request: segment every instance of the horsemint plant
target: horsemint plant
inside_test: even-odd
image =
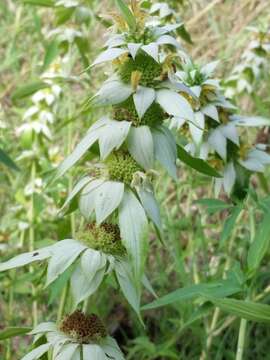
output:
[[[246,93],[250,94],[254,92],[256,85],[264,73],[265,72],[269,71],[270,51],[270,31],[268,25],[259,24],[258,26],[251,26],[246,28],[251,34],[251,40],[248,46],[244,51],[239,61],[241,61],[234,68],[230,76],[224,81],[225,95],[229,98],[233,98],[237,95],[240,95]]]
[[[154,196],[152,182],[157,173],[153,169],[155,160],[159,161],[175,179],[176,177],[176,145],[173,135],[162,121],[171,116],[183,116],[192,121],[194,112],[183,94],[193,95],[185,85],[179,85],[176,91],[171,88],[170,75],[174,68],[170,55],[165,47],[181,48],[180,44],[174,39],[173,32],[180,25],[154,26],[146,23],[147,13],[142,11],[136,1],[131,1],[131,9],[126,6],[124,2],[118,0],[117,4],[124,16],[114,28],[114,32],[107,43],[107,49],[96,59],[93,66],[111,60],[114,64],[114,73],[92,100],[93,105],[111,105],[111,114],[103,117],[93,125],[72,153],[63,162],[58,169],[56,178],[60,179],[98,140],[101,162],[93,166],[85,165],[85,174],[70,193],[64,208],[72,201],[75,196],[79,198],[79,208],[86,219],[88,224],[76,234],[75,239],[66,239],[48,247],[20,255],[0,265],[0,271],[6,270],[49,258],[47,273],[47,285],[56,279],[72,265],[71,286],[75,307],[96,290],[106,274],[114,271],[121,288],[133,308],[139,313],[141,282],[152,292],[151,287],[143,272],[147,244],[145,240],[149,218],[155,226],[160,237],[162,237],[162,230],[159,209]],[[66,353],[65,342],[69,340],[73,342],[77,329],[72,330],[72,338],[62,334],[65,328],[60,326],[58,330],[63,339],[56,345],[54,338],[56,331],[50,337],[50,331],[44,330],[48,342],[26,355],[25,360],[35,359],[53,347],[55,359],[62,358]],[[93,359],[122,358],[117,354],[113,354],[103,346],[102,340],[98,341],[100,348],[96,347],[97,352],[84,350],[89,348],[82,339],[77,339],[83,343],[83,358],[93,354]],[[64,359],[76,359],[77,353],[72,353],[74,346],[68,346],[73,348]]]

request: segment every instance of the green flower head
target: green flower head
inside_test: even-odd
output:
[[[162,109],[160,105],[155,102],[150,106],[141,119],[139,117],[136,110],[132,96],[128,99],[114,107],[114,119],[120,121],[126,120],[132,122],[134,126],[146,125],[150,126],[159,125],[167,118],[166,113]]]
[[[142,171],[142,169],[134,159],[130,156],[128,152],[120,151],[122,152],[116,152],[109,157],[106,162],[107,170],[109,179],[113,181],[117,181],[122,182],[128,185],[130,185],[131,184],[135,173],[139,171]]]
[[[132,57],[128,57],[126,61],[121,65],[119,69],[119,73],[121,80],[125,83],[130,83],[131,79],[132,73],[137,72],[141,74],[139,83],[143,86],[152,86],[155,84],[155,80],[162,75],[162,66],[156,62],[153,58],[141,52],[136,56],[135,61]]]
[[[81,231],[78,235],[79,240],[86,244],[90,248],[100,251],[107,254],[114,255],[121,255],[125,254],[125,249],[121,241],[120,230],[118,225],[109,223],[102,223],[100,226],[95,223],[91,223],[86,226],[85,230]]]

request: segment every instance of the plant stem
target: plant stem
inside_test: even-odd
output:
[[[33,186],[33,191],[31,195],[30,207],[29,216],[30,227],[29,230],[29,250],[30,252],[34,250],[35,238],[35,231],[34,226],[35,218],[34,197],[34,192],[36,173],[36,164],[34,159],[31,166],[31,186]],[[34,300],[32,306],[32,313],[33,325],[36,326],[38,322],[38,317],[37,300]],[[35,299],[36,294],[36,290],[34,285],[32,285],[32,295]],[[32,266],[30,266],[30,274],[34,271]]]
[[[66,285],[63,290],[61,295],[59,307],[57,317],[57,322],[60,322],[62,318],[64,311],[65,306],[66,304],[68,292],[68,285]]]
[[[69,289],[68,283],[64,288],[62,292],[59,306],[57,318],[58,322],[60,321],[63,316],[68,295]],[[71,151],[72,145],[72,138],[73,134],[72,133],[73,129],[72,122],[68,124],[67,145],[67,153],[68,155]],[[75,214],[71,212],[70,217],[70,221],[71,235],[73,239],[75,236]],[[69,193],[72,189],[72,186],[73,180],[71,175],[70,174],[68,181],[68,187]]]
[[[245,342],[246,332],[247,324],[247,320],[245,319],[241,319],[239,331],[238,340],[237,351],[236,356],[236,360],[242,360],[243,358]]]

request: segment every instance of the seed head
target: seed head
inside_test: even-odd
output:
[[[77,309],[76,311],[71,314],[66,316],[62,321],[59,328],[64,333],[72,338],[77,342],[83,344],[88,344],[92,342],[95,342],[107,336],[107,332],[102,322],[97,315],[93,314],[87,315]]]

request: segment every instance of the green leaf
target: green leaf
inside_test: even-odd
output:
[[[18,168],[11,158],[1,149],[0,150],[0,162],[1,162],[8,167],[15,170],[19,170]]]
[[[31,95],[38,91],[38,90],[49,87],[50,85],[44,82],[40,81],[36,81],[17,88],[13,93],[11,97],[12,101],[18,100]]]
[[[192,45],[193,44],[194,44],[191,38],[191,36],[189,32],[187,30],[183,24],[182,26],[177,29],[176,31],[177,33],[183,40]]]
[[[269,248],[270,240],[270,213],[266,213],[262,221],[259,225],[253,242],[250,247],[247,258],[248,268],[249,272],[254,273],[252,272],[256,271]]]
[[[22,335],[29,333],[32,329],[28,327],[9,327],[2,330],[0,332],[0,339],[1,341],[7,339],[17,336]]]
[[[156,300],[151,303],[144,306],[141,308],[144,310],[152,309],[171,304],[177,302],[189,301],[199,297],[205,296],[209,296],[222,297],[229,296],[242,290],[241,286],[236,282],[225,280],[221,280],[220,282],[216,282],[205,284],[197,284],[178,289]]]
[[[115,0],[116,5],[122,15],[127,23],[131,30],[134,30],[136,27],[136,20],[134,16],[127,5],[126,4],[123,0]]]
[[[233,230],[235,224],[240,213],[243,208],[241,205],[239,206],[234,207],[230,215],[226,220],[221,234],[220,241],[220,245],[224,244],[225,242],[230,236]]]
[[[203,174],[213,177],[222,177],[216,170],[209,165],[204,160],[197,158],[191,156],[182,146],[178,145],[177,144],[177,148],[178,158],[183,162],[192,168]]]
[[[22,0],[22,1],[24,4],[28,4],[38,6],[50,7],[54,7],[55,4],[53,0]]]
[[[55,39],[56,40],[51,41],[46,48],[44,60],[43,65],[43,71],[50,65],[57,56],[59,52],[59,41]]]
[[[222,310],[238,317],[253,321],[260,322],[270,322],[270,305],[262,304],[249,301],[240,300],[232,299],[219,299],[214,297],[210,297],[206,299],[211,301],[214,305],[218,307]]]
[[[216,199],[200,199],[194,202],[201,205],[207,206],[207,210],[209,214],[212,214],[216,212],[221,211],[226,209],[231,208],[231,205],[226,203],[226,202]]]

